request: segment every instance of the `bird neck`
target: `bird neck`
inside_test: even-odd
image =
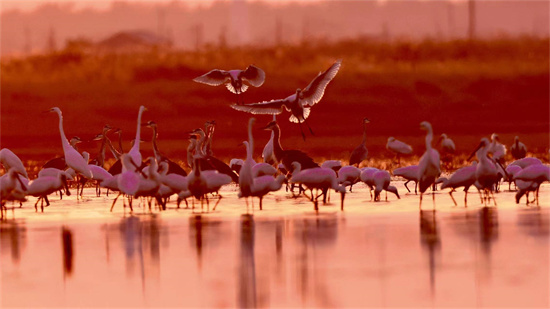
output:
[[[273,128],[272,132],[274,133],[273,144],[273,152],[275,156],[277,161],[280,161],[282,156],[283,150],[280,141],[280,129],[278,125],[277,125]]]
[[[116,149],[114,147],[112,144],[112,143],[108,137],[105,137],[105,141],[107,145],[111,151],[113,155],[117,160],[120,159],[121,155],[121,152],[120,152]]]
[[[106,135],[104,133],[102,140],[101,147],[100,145],[100,150],[98,156],[98,165],[102,167],[103,167],[104,164],[105,154],[107,143],[106,141],[107,139]]]
[[[57,110],[56,113],[58,114],[59,122],[59,128],[62,144],[64,150],[71,146],[65,135],[63,127],[63,119],[61,111]]]
[[[366,135],[367,137],[366,132],[366,123],[364,123],[363,134],[362,144],[365,144],[366,142]]]
[[[131,150],[130,151],[130,152],[135,151],[135,152],[139,152],[140,144],[140,139],[141,123],[141,119],[143,110],[141,107],[138,114],[137,123],[137,127],[135,140]]]
[[[252,128],[254,121],[253,117],[252,119],[249,120],[248,129],[248,137],[249,141],[248,142],[247,159],[250,157],[250,159],[252,159],[254,148],[254,141],[252,132]]]
[[[160,153],[157,146],[157,127],[155,126],[153,126],[153,133],[152,140],[154,155],[157,160],[160,160]]]
[[[124,153],[122,145],[122,137],[120,132],[119,131],[118,138],[119,147],[120,151],[117,153],[121,154]],[[114,147],[113,148],[114,150]]]
[[[433,133],[432,129],[430,128],[429,128],[425,138],[426,148],[427,151],[432,149]]]

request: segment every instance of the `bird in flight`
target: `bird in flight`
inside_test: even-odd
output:
[[[297,89],[295,93],[283,99],[274,100],[248,104],[234,104],[230,106],[237,110],[255,114],[266,114],[277,115],[283,112],[283,108],[292,113],[288,121],[299,124],[303,139],[305,140],[305,136],[302,130],[301,123],[305,123],[312,135],[314,134],[312,130],[305,120],[310,116],[311,107],[319,102],[322,98],[326,88],[330,81],[336,76],[343,60],[339,59],[324,72],[320,73],[303,89]]]
[[[265,82],[265,72],[261,69],[253,65],[249,65],[245,70],[231,70],[227,71],[218,69],[214,69],[207,73],[193,79],[193,81],[213,86],[218,86],[222,84],[225,84],[228,90],[236,94],[240,99],[240,94],[246,91],[249,86],[259,87]]]

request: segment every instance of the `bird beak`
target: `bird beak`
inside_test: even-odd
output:
[[[468,158],[467,161],[470,161],[471,159],[476,153],[483,145],[482,141],[477,147],[471,154]]]

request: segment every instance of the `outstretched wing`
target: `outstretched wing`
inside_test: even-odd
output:
[[[286,99],[282,99],[276,100],[267,101],[259,103],[255,103],[239,105],[235,104],[230,105],[233,109],[254,114],[269,114],[274,115],[279,114],[282,112],[286,102]]]
[[[264,83],[265,79],[265,72],[261,69],[253,65],[249,65],[246,70],[243,71],[240,76],[243,81],[245,81],[251,85],[255,87],[259,87]]]
[[[301,94],[303,98],[302,103],[303,106],[311,106],[319,102],[323,96],[326,88],[328,84],[336,75],[341,65],[342,60],[338,59],[330,68],[328,68],[325,72],[321,73],[303,90]]]
[[[228,72],[223,70],[214,69],[214,70],[193,79],[193,81],[213,86],[217,86],[222,84],[225,82],[230,80],[230,76]]]

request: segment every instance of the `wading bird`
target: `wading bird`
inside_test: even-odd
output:
[[[387,193],[388,191],[394,193],[397,197],[399,200],[400,198],[397,188],[394,186],[390,185],[391,178],[390,173],[384,170],[379,170],[373,174],[373,179],[375,186],[374,202],[375,201],[380,201],[380,194],[382,190],[386,190],[386,196],[385,198],[387,202]]]
[[[393,137],[389,137],[386,146],[387,149],[395,153],[398,164],[399,166],[400,162],[400,156],[403,154],[408,154],[412,153],[412,149],[413,150],[411,146],[403,142],[398,140]]]
[[[284,99],[273,100],[264,102],[238,105],[234,104],[230,106],[237,110],[254,114],[270,114],[274,115],[281,114],[284,108],[292,113],[288,121],[300,124],[300,128],[303,139],[305,140],[305,135],[302,130],[301,123],[305,123],[312,135],[314,133],[305,120],[310,116],[311,108],[321,100],[324,94],[326,88],[329,83],[336,75],[341,65],[341,60],[337,60],[333,65],[324,72],[318,74],[310,83],[307,87],[302,90],[298,88],[295,93]]]
[[[168,169],[167,173],[174,173],[178,174],[182,176],[187,176],[187,172],[180,166],[175,162],[171,160],[159,151],[157,144],[158,130],[156,122],[152,121],[149,121],[142,125],[153,129],[152,141],[154,156],[157,162],[165,161],[168,165]]]
[[[424,193],[435,181],[441,173],[440,166],[440,156],[437,150],[432,148],[433,132],[431,124],[427,121],[423,121],[420,125],[422,130],[428,131],[427,132],[425,139],[426,150],[420,159],[418,166],[419,166],[419,174],[418,179],[420,194],[420,200],[419,207],[421,210],[422,198]],[[432,193],[433,202],[433,206],[435,210],[435,195],[436,194]]]
[[[71,168],[81,175],[88,179],[92,179],[92,174],[88,166],[88,163],[76,149],[71,146],[65,135],[63,127],[63,118],[61,110],[57,107],[53,107],[55,108],[50,109],[50,112],[56,112],[59,118],[59,130],[61,138],[64,155],[66,164]]]
[[[405,187],[409,193],[411,192],[407,186],[407,185],[410,181],[414,181],[415,185],[415,194],[417,194],[418,177],[419,175],[418,171],[419,167],[418,165],[413,165],[409,166],[403,167],[393,170],[393,175],[396,176],[400,176],[406,179],[407,180],[404,184]]]
[[[498,169],[495,163],[492,159],[487,156],[487,154],[491,146],[491,144],[487,138],[482,138],[480,143],[478,146],[470,156],[468,160],[475,154],[479,163],[477,163],[475,177],[476,175],[476,181],[478,188],[483,191],[483,196],[482,198],[486,204],[491,196],[496,207],[496,201],[493,193],[499,179]]]
[[[526,157],[527,152],[527,148],[524,143],[520,142],[518,136],[515,136],[514,140],[514,144],[510,147],[510,150],[512,155],[515,160],[521,159]]]
[[[20,158],[8,148],[4,148],[0,150],[0,162],[4,167],[7,171],[12,170],[20,174],[26,178],[28,178],[28,175],[26,170]]]
[[[336,173],[332,169],[326,168],[321,168],[321,167],[302,170],[300,162],[293,162],[292,164],[294,172],[289,182],[303,184],[311,191],[311,200],[314,204],[314,210],[318,212],[318,198],[330,189],[332,189],[341,194],[341,210],[344,210],[345,187],[338,184]],[[321,194],[313,195],[313,189],[322,190]]]
[[[303,152],[298,150],[283,150],[280,141],[280,128],[276,121],[271,121],[267,126],[262,129],[267,130],[271,130],[274,132],[274,136],[273,153],[276,161],[282,163],[287,171],[292,172],[293,167],[292,164],[294,162],[299,162],[302,170],[312,168],[319,167],[319,165],[313,161],[313,159]]]
[[[451,188],[449,194],[456,207],[457,204],[452,194],[456,189],[460,187],[464,187],[465,196],[464,197],[464,206],[467,207],[467,194],[469,189],[476,181],[476,176],[477,162],[473,162],[470,166],[463,167],[454,172],[448,179],[444,179],[441,188],[442,190],[446,188]]]
[[[228,90],[238,96],[237,102],[239,103],[240,94],[246,91],[249,86],[259,87],[265,82],[265,72],[261,69],[253,65],[249,65],[245,70],[231,70],[227,71],[218,69],[214,69],[207,73],[193,79],[193,81],[213,86],[217,86],[225,84]]]
[[[350,156],[349,163],[349,165],[356,165],[357,167],[367,158],[368,152],[368,151],[365,144],[366,142],[366,124],[370,122],[370,120],[364,117],[363,122],[363,138],[361,144],[356,147],[352,152]]]

